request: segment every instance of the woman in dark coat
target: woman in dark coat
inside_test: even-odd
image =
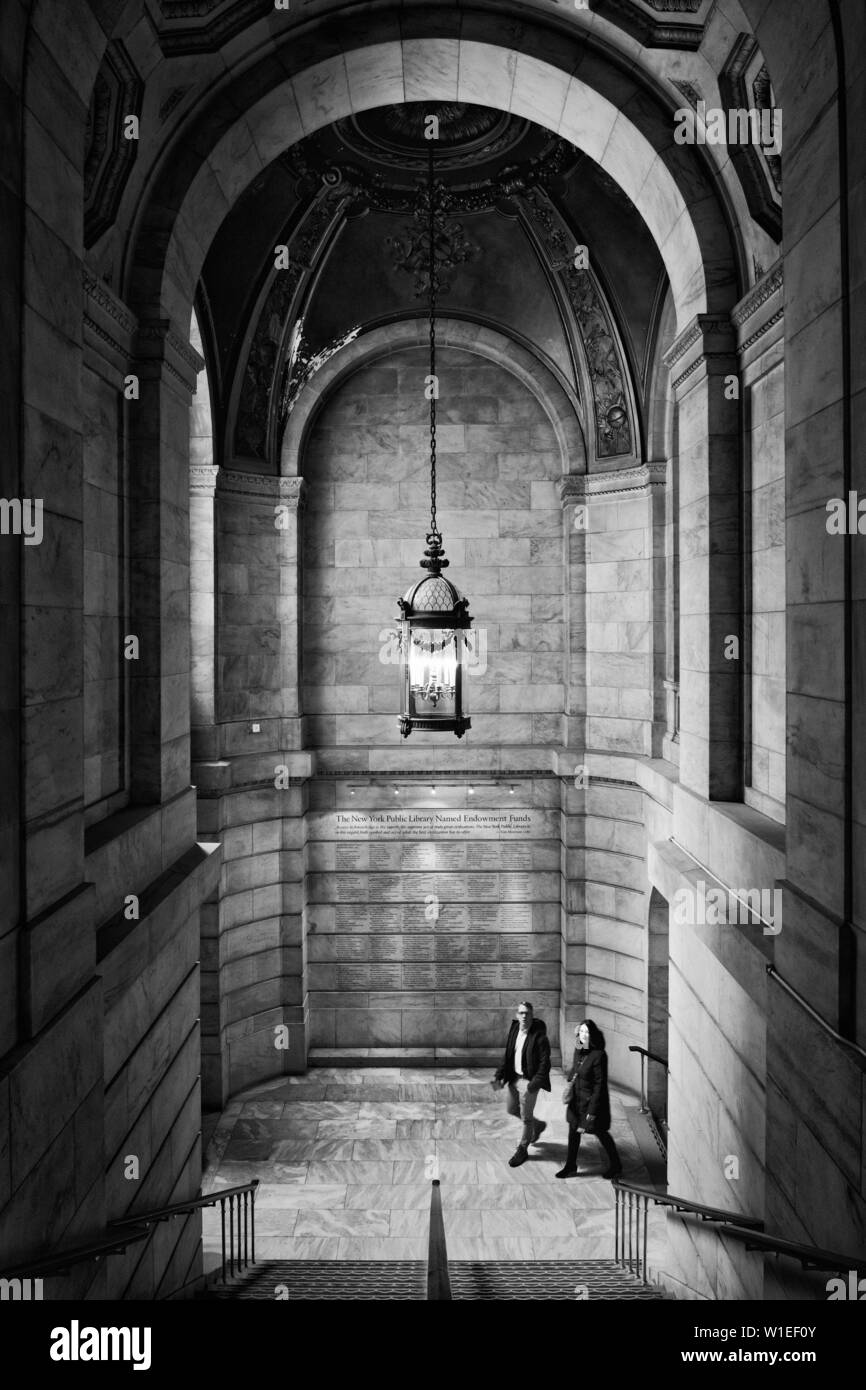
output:
[[[603,1176],[611,1180],[622,1172],[622,1164],[614,1142],[609,1132],[611,1120],[607,1075],[607,1059],[604,1036],[591,1020],[586,1020],[575,1029],[575,1047],[571,1069],[567,1074],[566,1080],[573,1083],[572,1097],[566,1112],[569,1128],[566,1164],[555,1176],[565,1178],[577,1175],[577,1159],[582,1132],[592,1134],[599,1140],[608,1158],[608,1167]]]

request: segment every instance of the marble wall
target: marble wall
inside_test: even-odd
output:
[[[82,381],[85,405],[84,466],[84,796],[91,820],[100,819],[112,804],[109,799],[125,791],[127,783],[125,749],[126,673],[129,668],[123,654],[122,616],[126,599],[124,506],[126,493],[123,440],[123,401],[116,387],[91,369],[85,369]]]
[[[315,785],[307,821],[305,905],[306,983],[313,1049],[352,1049],[494,1052],[501,1047],[518,998],[531,998],[539,1016],[546,1016],[554,1046],[560,970],[560,852],[555,780],[516,781],[514,792],[482,783],[470,794],[465,783],[448,780],[432,793],[429,784]]]
[[[407,349],[357,372],[330,397],[313,428],[299,469],[307,481],[304,548],[302,696],[305,746],[392,743],[396,718],[397,670],[393,638],[398,597],[418,578],[429,521],[429,407],[423,395],[428,363],[423,349]],[[552,424],[534,395],[503,367],[454,348],[443,348],[439,356],[438,447],[438,518],[450,564],[448,576],[468,598],[482,658],[469,682],[470,710],[484,716],[462,742],[503,745],[559,743],[563,708],[562,517],[556,484],[564,469]],[[410,742],[436,746],[438,735],[415,732]]]
[[[784,366],[781,360],[781,343],[775,344],[751,370],[746,414],[750,425],[748,458],[750,463],[749,522],[751,560],[750,589],[750,631],[748,635],[748,725],[750,741],[750,765],[747,776],[751,804],[779,820],[784,819],[786,734],[785,627],[785,471],[784,448]]]

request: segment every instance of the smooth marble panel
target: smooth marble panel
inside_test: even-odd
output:
[[[372,1209],[398,1211],[402,1210],[429,1211],[430,1203],[430,1183],[414,1183],[388,1186],[374,1184],[368,1185],[362,1184],[346,1188],[346,1207],[354,1209]]]
[[[451,1181],[458,1183],[474,1183],[477,1179],[477,1168],[474,1162],[455,1160],[439,1160],[439,1174],[441,1182]],[[427,1166],[425,1160],[418,1159],[414,1160],[397,1160],[394,1164],[394,1183],[409,1184],[425,1181],[430,1182],[426,1170]]]
[[[571,1212],[561,1213],[543,1208],[533,1208],[522,1211],[517,1210],[501,1212],[485,1210],[481,1213],[484,1237],[496,1239],[523,1236],[539,1238],[544,1236],[559,1237],[570,1235],[572,1230]]]
[[[242,1117],[236,1123],[231,1136],[231,1143],[251,1142],[256,1143],[270,1142],[275,1145],[278,1141],[293,1139],[315,1139],[319,1123],[315,1119],[309,1118],[301,1120],[292,1118],[286,1120],[270,1118],[264,1119],[255,1118],[247,1119]]]
[[[396,1138],[413,1140],[454,1139],[470,1140],[474,1137],[472,1121],[451,1121],[440,1119],[432,1120],[410,1119],[396,1120]]]
[[[513,1169],[507,1165],[510,1154],[504,1156],[500,1164],[488,1159],[479,1158],[476,1164],[479,1182],[488,1184],[499,1183],[546,1183],[550,1181],[559,1163],[542,1163],[532,1158],[519,1167]]]
[[[269,1101],[262,1100],[243,1104],[240,1113],[242,1119],[278,1119],[282,1117],[284,1104],[281,1100]]]
[[[508,1185],[476,1184],[471,1185],[443,1183],[441,1189],[443,1209],[474,1211],[489,1210],[524,1210],[528,1203],[529,1187],[516,1184]]]
[[[432,1147],[431,1142],[403,1140],[383,1141],[375,1139],[359,1139],[354,1142],[352,1157],[364,1161],[411,1159],[426,1159],[431,1152]]]
[[[455,39],[437,39],[403,40],[403,71],[406,102],[427,100],[456,101],[459,54],[459,42]]]
[[[416,1121],[433,1122],[436,1118],[436,1107],[434,1103],[418,1102],[382,1102],[375,1104],[364,1101],[359,1107],[358,1118],[362,1120],[371,1120],[380,1117],[385,1120],[395,1119],[399,1122]]]
[[[399,1122],[392,1119],[356,1119],[349,1123],[343,1118],[322,1120],[318,1126],[318,1137],[322,1139],[339,1137],[372,1138],[382,1142],[391,1141],[401,1137],[398,1132]]]
[[[259,1211],[282,1208],[305,1209],[312,1207],[340,1208],[346,1205],[347,1188],[345,1184],[262,1184],[257,1190],[255,1202],[257,1215]]]
[[[473,1238],[481,1238],[484,1234],[482,1224],[482,1211],[468,1208],[458,1208],[445,1211],[443,1215],[446,1238],[446,1243],[456,1239]]]
[[[256,1221],[256,1237],[257,1243],[261,1234],[262,1238],[279,1235],[289,1238],[295,1228],[299,1213],[297,1208],[281,1207],[260,1208],[257,1200]],[[296,1187],[291,1190],[295,1193],[301,1192],[302,1188]]]
[[[272,1161],[279,1162],[334,1160],[349,1160],[354,1156],[353,1151],[354,1142],[350,1137],[303,1140],[288,1140],[277,1142],[274,1146],[270,1156]]]
[[[397,1210],[392,1209],[390,1213],[390,1228],[389,1233],[390,1237],[417,1239],[427,1239],[429,1234],[429,1214],[426,1210],[409,1208]]]
[[[345,53],[345,62],[353,111],[395,103],[400,105],[404,100],[404,93],[401,46],[395,42],[370,46]]]
[[[284,1104],[283,1118],[300,1118],[306,1120],[312,1119],[320,1123],[327,1121],[343,1121],[349,1126],[353,1126],[355,1120],[359,1118],[361,1106],[356,1102],[339,1102],[327,1101],[315,1102],[303,1101],[299,1102],[289,1101]],[[360,1118],[374,1118],[380,1112],[378,1107],[367,1116],[360,1116]]]
[[[390,1213],[386,1210],[379,1211],[367,1209],[333,1209],[319,1208],[298,1212],[295,1233],[299,1236],[369,1236],[380,1237],[389,1235]]]
[[[312,1260],[339,1259],[340,1237],[294,1237],[286,1239],[270,1236],[259,1239],[257,1234],[256,1247],[257,1261],[270,1260],[296,1260],[307,1259]]]
[[[388,1162],[359,1162],[314,1160],[310,1162],[306,1181],[315,1184],[333,1185],[346,1184],[351,1188],[356,1185],[389,1184],[393,1181],[400,1183],[419,1181],[423,1173],[423,1164],[418,1164],[419,1174],[412,1176],[397,1176],[394,1172],[395,1164]]]
[[[304,1163],[296,1164],[270,1162],[252,1163],[224,1163],[220,1167],[213,1181],[214,1188],[237,1186],[257,1178],[261,1183],[280,1184],[302,1184],[306,1181],[308,1164]]]

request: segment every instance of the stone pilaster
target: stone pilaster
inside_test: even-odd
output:
[[[742,790],[741,723],[742,697],[741,661],[726,659],[727,638],[735,635],[742,646],[742,584],[741,580],[739,403],[727,379],[738,379],[734,331],[729,319],[698,314],[665,354],[677,406],[679,475],[680,673],[680,767],[682,783],[708,799],[739,800]]]

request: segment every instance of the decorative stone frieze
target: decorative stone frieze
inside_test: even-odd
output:
[[[720,363],[735,360],[734,330],[730,319],[701,314],[696,316],[686,327],[664,355],[663,360],[670,371],[673,389],[678,390],[703,367],[708,367],[713,361]]]
[[[175,330],[168,319],[145,319],[139,323],[136,339],[136,356],[140,363],[161,363],[165,368],[167,373],[186,388],[192,395],[196,388],[198,374],[205,368],[204,358]]]
[[[283,505],[296,510],[303,505],[304,479],[297,476],[286,476],[266,475],[223,469],[215,469],[217,490],[221,493],[245,496],[253,500],[277,499]]]

